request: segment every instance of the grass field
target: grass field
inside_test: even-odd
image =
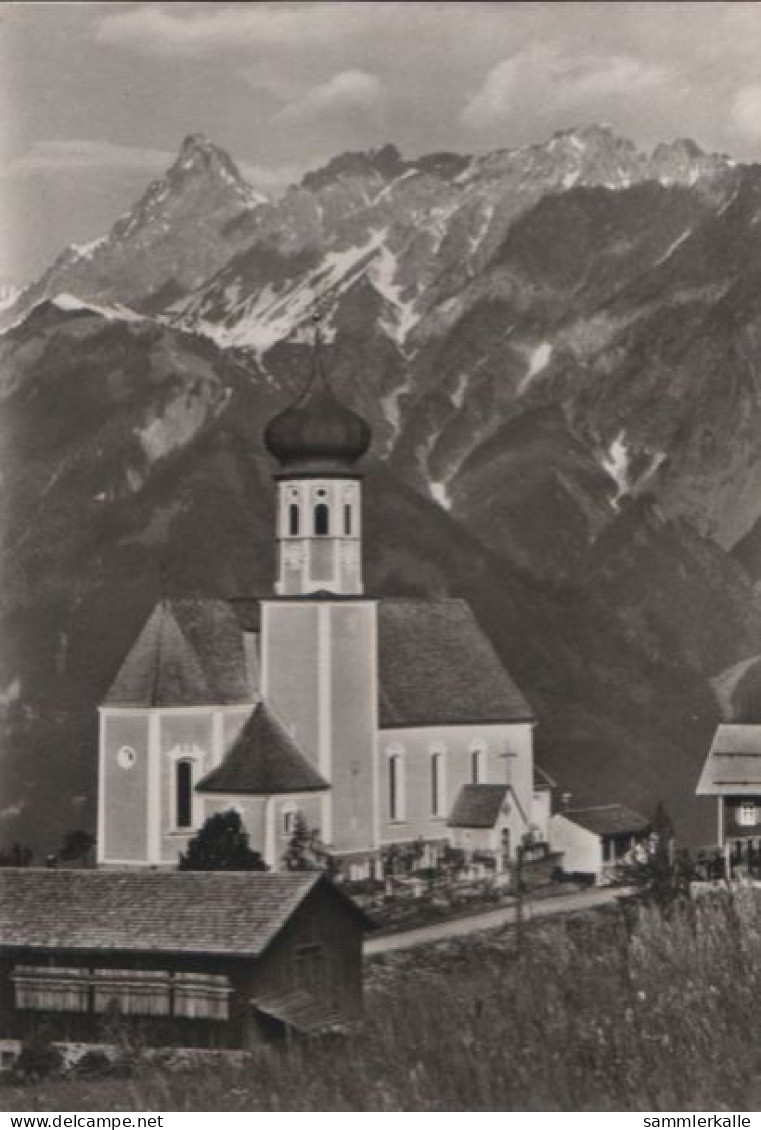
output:
[[[520,935],[512,929],[377,958],[368,964],[367,1017],[361,1031],[346,1039],[332,1038],[265,1048],[243,1063],[186,1072],[162,1072],[141,1067],[129,1078],[56,1080],[0,1088],[0,1109],[9,1110],[72,1111],[250,1110],[265,1111],[755,1110],[761,1099],[761,899],[757,891],[676,906],[668,916],[653,908],[626,915],[618,909],[528,924]]]

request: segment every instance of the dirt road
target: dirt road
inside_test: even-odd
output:
[[[490,929],[513,923],[516,917],[516,906],[508,906],[467,917],[434,924],[391,935],[367,938],[364,945],[364,955],[369,957],[374,955],[431,943]],[[607,887],[588,890],[524,903],[524,920],[529,921],[569,912],[593,908],[610,903],[625,892],[618,888]]]

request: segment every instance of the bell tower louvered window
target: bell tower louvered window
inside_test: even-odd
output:
[[[321,502],[316,505],[314,509],[314,530],[315,536],[329,536],[329,509],[327,504]]]

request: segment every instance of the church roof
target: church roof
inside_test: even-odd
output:
[[[718,726],[696,790],[697,795],[757,795],[761,790],[761,724],[735,724],[725,723]]]
[[[516,722],[533,720],[532,711],[479,626],[467,602],[462,599],[383,599],[379,605],[379,627],[380,726],[385,728],[413,725]]]
[[[241,872],[115,871],[1,868],[0,873],[0,946],[42,950],[125,951],[256,956],[263,951],[307,896],[320,882],[334,890],[320,872]],[[336,892],[368,926],[370,922],[345,895]]]
[[[461,599],[388,599],[382,599],[378,606],[379,712],[381,728],[423,725],[445,725],[531,721],[533,712],[478,624],[467,602]],[[185,598],[162,601],[155,609],[126,658],[105,699],[104,705],[145,706],[203,705],[250,702],[255,693],[248,676],[243,634],[258,627],[258,601]]]
[[[161,601],[155,608],[122,665],[104,700],[106,705],[172,706],[233,703],[251,701],[253,690],[248,679],[243,639],[237,617],[227,601],[208,598],[185,598]]]
[[[510,787],[506,784],[470,784],[462,786],[457,796],[448,824],[452,827],[479,828],[492,828],[497,820]]]
[[[268,795],[313,791],[327,789],[328,785],[307,758],[295,741],[263,701],[258,704],[233,743],[219,766],[206,775],[196,787],[198,792],[231,794]]]

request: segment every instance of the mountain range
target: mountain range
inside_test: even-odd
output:
[[[186,139],[172,168],[99,240],[65,249],[44,275],[0,309],[3,549],[0,845],[19,837],[46,851],[70,828],[94,824],[98,702],[161,588],[230,596],[271,591],[273,497],[260,435],[265,419],[297,393],[306,378],[312,313],[321,313],[335,391],[373,422],[374,443],[366,489],[366,572],[371,592],[464,594],[537,712],[537,760],[580,804],[621,800],[648,813],[663,799],[686,843],[712,840],[712,812],[692,794],[718,717],[751,717],[761,704],[761,428],[761,170],[679,140],[646,154],[602,125],[559,132],[545,143],[473,157],[443,152],[405,160],[394,146],[337,157],[274,200],[250,187],[226,153],[197,134]]]

